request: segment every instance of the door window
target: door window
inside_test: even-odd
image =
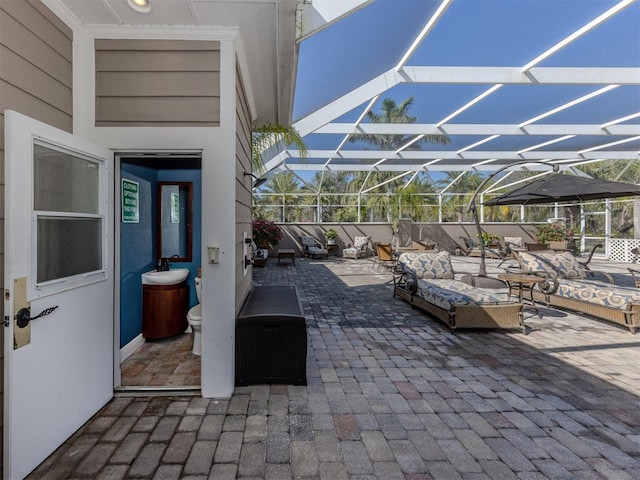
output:
[[[33,268],[35,276],[34,295],[38,297],[101,280],[106,276],[105,265],[106,259],[103,234],[105,226],[105,213],[101,200],[104,196],[103,185],[104,165],[101,160],[66,150],[57,146],[36,141],[34,145],[34,196],[33,222],[36,233],[33,247],[35,262]]]

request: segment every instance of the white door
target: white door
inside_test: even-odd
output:
[[[110,400],[113,394],[113,153],[18,113],[5,111],[5,324],[4,479],[22,479]],[[44,312],[50,314],[31,320],[24,328],[17,326],[16,315],[21,318],[21,324]]]

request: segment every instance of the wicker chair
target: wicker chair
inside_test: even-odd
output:
[[[378,267],[383,266],[393,269],[396,262],[396,258],[393,254],[391,244],[384,244],[376,243],[376,263]]]
[[[368,253],[368,245],[370,240],[370,236],[355,236],[353,246],[348,246],[350,247],[344,249],[342,254],[343,258],[349,258],[356,259],[366,257]]]

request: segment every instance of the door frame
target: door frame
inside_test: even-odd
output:
[[[119,185],[121,174],[121,153],[114,150],[114,169],[113,184],[114,194],[113,211],[114,233],[114,249],[113,256],[114,264],[113,268],[114,274],[113,305],[113,317],[114,321],[113,330],[114,334],[113,341],[114,350],[113,361],[113,387],[114,391],[121,386],[120,333],[120,246],[120,236],[121,228],[119,216],[121,209],[121,198]]]
[[[202,163],[203,152],[201,148],[188,148],[162,149],[162,154],[156,149],[140,147],[128,149],[112,149],[114,153],[114,200],[113,204],[114,212],[114,250],[113,254],[114,266],[114,306],[114,324],[113,329],[114,333],[113,378],[113,391],[120,391],[127,390],[122,384],[120,334],[121,318],[120,314],[121,300],[121,270],[120,266],[121,258],[121,223],[120,219],[121,205],[120,185],[122,173],[122,158],[138,157],[143,158],[147,157],[151,167],[154,159],[170,158],[177,155],[190,156],[197,156]],[[175,391],[193,392],[193,388],[167,386],[153,387],[144,387],[136,386],[133,390],[142,391],[165,391],[169,389]],[[194,257],[202,253],[194,250]],[[199,360],[202,369],[202,356]],[[202,216],[197,220],[202,221]]]

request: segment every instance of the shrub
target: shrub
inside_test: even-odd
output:
[[[547,243],[550,241],[559,241],[568,240],[572,235],[572,231],[565,229],[563,225],[556,223],[548,223],[535,226],[535,238],[538,243]]]
[[[253,237],[255,242],[258,247],[263,247],[267,246],[271,248],[275,247],[283,237],[283,231],[272,221],[268,221],[264,219],[257,219],[253,221]]]
[[[334,229],[330,228],[324,234],[327,240],[335,240],[338,238],[338,234]]]
[[[501,237],[497,234],[482,232],[482,238],[484,245],[493,245],[498,243]]]

